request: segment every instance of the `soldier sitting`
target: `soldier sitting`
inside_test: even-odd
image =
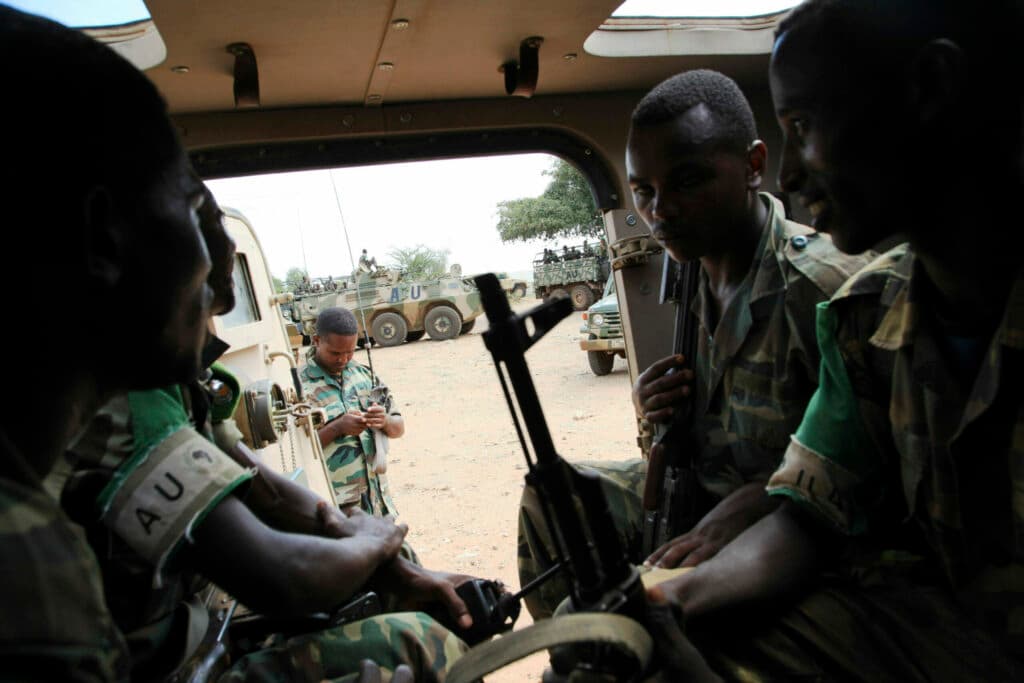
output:
[[[453,587],[459,578],[423,569],[397,556],[407,529],[390,518],[372,518],[357,510],[344,514],[310,492],[262,465],[225,420],[209,421],[231,413],[238,399],[237,384],[223,368],[214,367],[219,378],[234,389],[234,403],[219,392],[211,402],[209,381],[120,395],[106,405],[74,446],[82,476],[72,478],[63,498],[74,508],[88,507],[97,476],[104,485],[88,536],[101,555],[107,600],[131,647],[133,679],[150,680],[173,674],[192,653],[183,644],[199,644],[184,637],[196,624],[196,610],[182,607],[193,602],[196,575],[210,578],[249,607],[265,614],[297,616],[317,611],[331,611],[367,585],[374,585],[395,608],[436,603],[449,610],[453,623],[469,618]],[[355,672],[361,659],[370,658],[392,669],[401,661],[416,667],[416,680],[436,680],[448,662],[434,662],[435,651],[461,652],[465,645],[424,613],[404,613],[371,618],[348,625],[346,633],[360,632],[358,639],[335,632],[305,635],[243,658],[221,681],[242,680],[255,675],[314,681]],[[212,196],[206,192],[199,219],[213,263],[209,283],[214,293],[212,314],[228,312],[235,304],[231,276],[235,251]],[[226,348],[223,343],[211,336],[205,348],[207,364]],[[399,641],[377,636],[400,622],[408,635]],[[94,483],[77,492],[73,485],[88,477]]]

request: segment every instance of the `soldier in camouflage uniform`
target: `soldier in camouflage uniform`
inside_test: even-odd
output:
[[[135,66],[83,33],[0,6],[0,71],[8,103],[0,117],[4,130],[12,132],[5,144],[5,160],[14,170],[1,186],[6,226],[5,274],[13,281],[33,282],[33,294],[50,303],[45,330],[32,340],[32,362],[8,362],[5,367],[6,395],[0,420],[0,632],[0,676],[8,680],[114,681],[127,677],[125,646],[104,601],[95,557],[41,483],[74,435],[112,392],[188,379],[197,371],[208,303],[205,281],[209,265],[193,213],[199,187],[190,180],[187,163],[157,91]],[[132,343],[125,346],[123,328],[99,323],[98,311],[133,310]],[[9,359],[25,358],[25,338],[4,334],[3,353]],[[34,272],[41,258],[60,278],[38,278]],[[81,301],[67,304],[68,282]]]
[[[386,461],[380,447],[382,441],[378,435],[399,439],[404,433],[404,421],[392,397],[387,408],[377,403],[370,394],[375,382],[368,368],[353,360],[357,339],[357,320],[348,309],[333,307],[322,310],[316,321],[317,332],[307,356],[307,364],[299,371],[304,393],[326,410],[329,422],[319,429],[319,434],[327,459],[337,502],[344,509],[358,507],[375,516],[394,515],[398,513],[391,498],[386,475]]]
[[[336,608],[372,579],[392,604],[426,604],[438,599],[452,607],[455,621],[465,612],[448,576],[430,572],[397,557],[406,530],[387,518],[373,518],[357,510],[347,515],[321,501],[315,494],[264,467],[228,425],[239,398],[238,383],[216,363],[211,374],[227,388],[210,401],[211,379],[156,390],[128,392],[108,402],[73,446],[77,470],[63,490],[65,505],[82,517],[91,543],[101,554],[106,597],[117,624],[127,636],[135,680],[158,680],[178,671],[194,654],[207,625],[205,609],[196,596],[201,576],[216,577],[221,587],[261,613],[301,615]],[[457,637],[426,615],[412,612],[372,618],[335,629],[305,635],[247,657],[231,675],[314,681],[354,673],[361,659],[370,658],[390,671],[403,662],[414,665],[417,680],[443,680],[448,664],[466,648]],[[208,190],[198,214],[213,265],[208,280],[214,293],[211,314],[227,313],[234,305],[233,279],[234,245],[223,226],[222,213]],[[210,336],[207,361],[225,348],[222,342]],[[261,568],[257,571],[237,571],[238,566]]]
[[[656,550],[647,561],[663,566],[691,566],[712,556],[719,548],[775,507],[762,488],[779,461],[816,385],[819,358],[814,333],[814,306],[827,298],[868,260],[838,253],[828,236],[786,219],[780,201],[758,190],[766,161],[766,147],[757,138],[750,106],[734,82],[715,71],[690,71],[666,80],[643,98],[634,111],[626,159],[635,205],[655,236],[675,261],[701,258],[702,274],[692,310],[699,320],[698,353],[694,369],[665,376],[667,369],[689,364],[689,360],[671,356],[656,362],[639,377],[633,394],[638,413],[652,423],[669,421],[674,406],[693,390],[697,408],[695,430],[700,451],[694,458],[701,490],[703,517],[692,530]],[[619,533],[634,562],[642,561],[642,497],[647,462],[639,460],[585,465],[599,474]],[[552,549],[535,495],[529,487],[523,495],[519,526],[519,574],[523,585],[550,566]],[[564,582],[555,577],[526,599],[534,618],[546,617],[568,592]]]
[[[1021,195],[1021,85],[1002,76],[1021,72],[1016,34],[1022,22],[1020,3],[947,3],[930,0],[811,0],[781,23],[771,62],[772,95],[786,142],[780,177],[786,190],[798,191],[820,226],[831,231],[839,248],[853,252],[899,233],[910,241],[880,256],[819,307],[818,332],[822,361],[820,386],[767,489],[787,502],[705,564],[653,591],[679,604],[690,621],[694,640],[715,670],[731,680],[1020,680],[1024,672],[1024,398],[1019,385],[1024,354],[1024,260],[1018,247],[999,249],[983,238],[1017,209]],[[929,170],[941,165],[953,193],[938,199]]]

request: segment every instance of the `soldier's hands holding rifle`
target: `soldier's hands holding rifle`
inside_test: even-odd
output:
[[[675,354],[661,359],[653,363],[639,376],[634,385],[632,395],[634,406],[638,415],[653,423],[666,423],[670,421],[675,408],[692,394],[692,384],[694,380],[693,370],[682,366],[688,361],[680,354]]]

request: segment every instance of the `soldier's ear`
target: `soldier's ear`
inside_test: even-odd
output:
[[[767,147],[763,141],[756,139],[748,146],[746,154],[747,158],[747,185],[748,189],[756,191],[760,188],[766,166],[767,154]]]
[[[85,198],[83,209],[83,219],[82,252],[85,259],[86,275],[91,282],[105,288],[115,287],[124,274],[127,236],[127,225],[121,218],[111,195],[105,187],[97,186],[92,189]]]

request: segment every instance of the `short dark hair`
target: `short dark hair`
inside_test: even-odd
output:
[[[721,130],[722,140],[739,149],[745,149],[757,136],[756,124],[749,103],[737,84],[730,78],[716,71],[699,69],[683,72],[667,79],[656,86],[643,97],[632,112],[631,122],[634,127],[661,124],[677,118],[695,106],[703,104],[713,113]]]
[[[81,247],[86,214],[94,192],[101,187],[127,216],[142,210],[146,195],[184,154],[167,115],[165,103],[149,80],[139,70],[107,46],[80,32],[48,20],[0,6],[0,77],[8,102],[0,111],[0,130],[5,131],[4,162],[10,172],[0,187],[0,204],[4,205],[6,223],[13,228],[14,250],[43,256],[59,271],[75,264]],[[28,275],[30,260],[13,259],[25,264],[14,268]]]
[[[323,337],[329,334],[335,334],[345,336],[357,335],[358,331],[357,321],[353,313],[347,309],[339,307],[332,307],[322,310],[319,314],[316,321],[316,331],[318,336]]]

